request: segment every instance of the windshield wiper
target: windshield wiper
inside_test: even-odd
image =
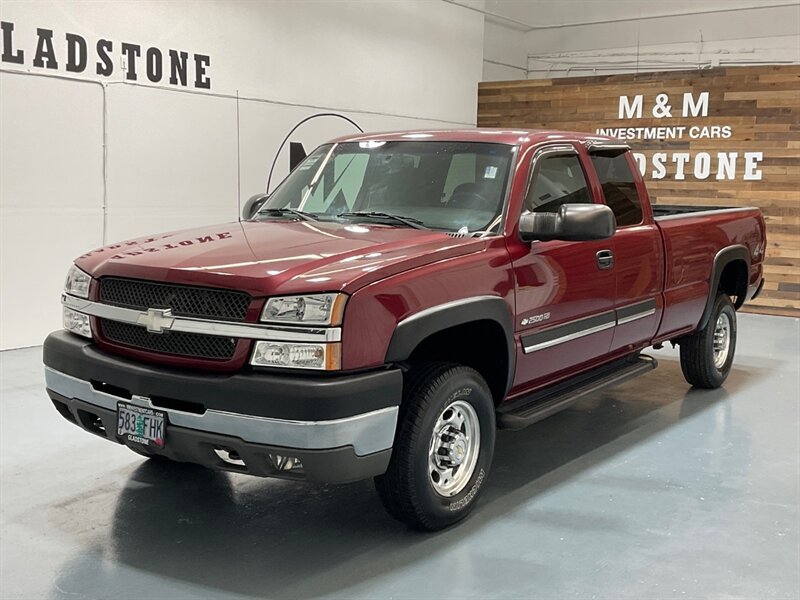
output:
[[[262,208],[256,213],[259,215],[268,213],[284,215],[289,214],[293,215],[305,221],[317,221],[318,219],[310,214],[295,209],[287,208]]]
[[[423,221],[413,218],[384,212],[368,211],[361,212],[344,212],[337,215],[340,218],[355,217],[370,218],[396,221],[410,227],[417,229],[428,230],[429,228],[425,226]]]

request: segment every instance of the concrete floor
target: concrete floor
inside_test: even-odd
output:
[[[150,464],[129,451],[86,434],[57,415],[44,394],[40,348],[2,352],[1,432],[0,598],[244,598],[349,597],[360,598],[797,598],[800,590],[800,417],[800,319],[740,315],[739,346],[734,370],[723,390],[693,391],[683,381],[674,350],[657,351],[658,370],[520,432],[500,432],[491,478],[474,515],[461,525],[437,534],[418,534],[386,517],[369,482],[340,486],[315,486],[217,473],[189,466],[166,467]]]

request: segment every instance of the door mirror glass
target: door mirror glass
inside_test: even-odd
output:
[[[557,212],[540,212],[526,213],[521,216],[519,228],[521,238],[525,241],[541,241],[556,240],[579,241],[600,240],[612,237],[616,229],[616,221],[613,211],[605,205],[593,204],[562,204]]]

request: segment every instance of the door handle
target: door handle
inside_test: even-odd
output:
[[[614,263],[614,256],[612,250],[601,250],[596,253],[597,265],[599,269],[603,270],[608,269],[613,267]]]

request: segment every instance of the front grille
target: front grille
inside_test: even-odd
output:
[[[116,306],[146,310],[150,308],[171,308],[173,315],[192,317],[236,321],[244,321],[252,298],[247,293],[227,290],[176,285],[124,278],[105,277],[100,279],[99,298],[100,302]],[[162,337],[162,334],[154,337]]]
[[[234,355],[238,339],[227,337],[221,337],[173,331],[166,331],[160,334],[148,332],[145,327],[100,318],[101,334],[108,340],[115,343],[152,352],[213,360],[230,360]]]

